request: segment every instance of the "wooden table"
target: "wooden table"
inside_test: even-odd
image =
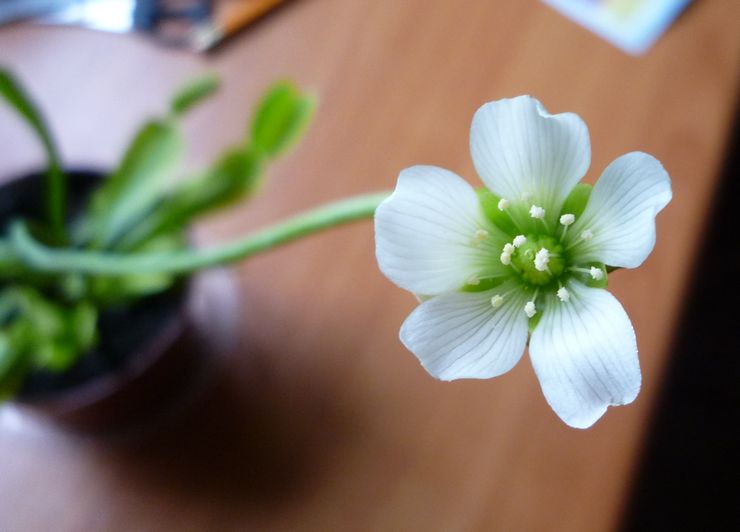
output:
[[[628,57],[536,1],[374,1],[307,0],[292,2],[249,30],[210,59],[159,48],[144,39],[24,25],[0,29],[0,60],[23,77],[48,113],[68,164],[109,167],[115,162],[135,126],[147,115],[160,111],[171,90],[188,75],[210,68],[224,77],[222,95],[195,112],[187,123],[192,165],[201,164],[242,134],[245,116],[264,86],[283,75],[317,91],[322,101],[312,130],[296,152],[273,169],[269,184],[257,201],[212,218],[199,229],[206,241],[215,242],[306,207],[344,195],[392,187],[400,169],[418,163],[437,164],[476,180],[468,150],[468,131],[473,111],[484,101],[525,93],[538,96],[552,112],[577,111],[590,127],[593,150],[592,181],[614,157],[637,148],[659,157],[674,179],[674,201],[658,219],[658,244],[648,262],[637,271],[614,274],[609,285],[630,314],[636,329],[644,377],[642,393],[633,405],[612,410],[589,431],[570,430],[547,407],[527,357],[511,373],[491,381],[436,382],[397,341],[399,325],[416,302],[377,272],[371,223],[360,223],[286,247],[236,267],[245,306],[240,350],[227,379],[167,434],[133,449],[70,436],[4,413],[0,435],[0,531],[157,530],[499,530],[600,531],[617,526],[661,382],[681,304],[709,209],[736,101],[740,55],[740,3],[732,0],[697,1],[645,57]],[[0,173],[5,178],[41,164],[41,154],[27,131],[0,109]]]

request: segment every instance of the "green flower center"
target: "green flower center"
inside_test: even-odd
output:
[[[566,263],[563,253],[563,247],[556,238],[546,235],[537,235],[529,234],[525,243],[516,248],[511,255],[511,265],[525,283],[534,286],[543,287],[557,282],[565,271]],[[535,260],[537,256],[543,249],[547,251],[548,259],[544,269],[538,269]]]
[[[498,243],[502,232],[508,238],[497,251],[499,255],[493,253],[490,260],[496,262],[496,274],[489,277],[473,276],[462,290],[475,292],[487,290],[492,292],[491,304],[496,308],[504,304],[514,290],[521,290],[528,299],[522,308],[530,320],[530,328],[535,326],[540,316],[538,308],[542,298],[555,297],[565,305],[572,299],[569,289],[571,280],[592,287],[605,287],[607,283],[607,271],[604,264],[579,260],[578,245],[593,238],[593,232],[588,228],[579,227],[577,235],[570,229],[584,210],[591,188],[586,185],[578,185],[565,201],[556,217],[544,207],[528,200],[509,201],[496,196],[484,189],[477,191],[485,216],[500,230]],[[481,227],[470,238],[475,247],[489,238],[489,232]],[[498,288],[508,281],[515,281],[518,289],[507,283],[506,288]]]

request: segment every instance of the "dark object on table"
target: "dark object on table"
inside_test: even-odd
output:
[[[642,462],[622,529],[626,531],[649,531],[740,530],[740,507],[738,503],[738,480],[740,476],[740,433],[738,429],[740,406],[740,331],[737,306],[740,299],[740,261],[735,204],[740,195],[740,122],[736,122],[734,134],[727,148],[727,157],[720,187],[714,201],[710,223],[694,274],[684,312],[674,342],[661,399],[658,403]]]
[[[97,30],[124,33],[135,31],[143,32],[168,45],[187,47],[199,51],[209,50],[286,0],[9,0],[0,4],[0,24],[28,18],[44,17],[40,20],[46,24],[77,25]]]

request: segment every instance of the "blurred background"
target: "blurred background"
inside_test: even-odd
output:
[[[295,152],[274,167],[259,198],[212,217],[196,228],[199,241],[217,243],[304,208],[347,195],[393,188],[399,170],[418,163],[443,166],[478,184],[468,150],[469,121],[482,102],[531,93],[552,112],[576,111],[590,127],[592,151],[591,183],[616,156],[637,149],[657,156],[673,178],[674,200],[658,218],[658,243],[642,268],[610,275],[610,289],[627,309],[636,330],[643,374],[642,392],[633,405],[611,410],[587,432],[567,428],[548,408],[526,356],[511,373],[490,381],[436,382],[398,342],[398,328],[416,300],[390,284],[376,269],[372,225],[366,222],[308,239],[234,267],[244,310],[227,374],[181,417],[147,440],[124,444],[77,436],[5,416],[0,428],[0,530],[551,530],[731,530],[740,524],[737,503],[737,423],[740,334],[734,320],[740,258],[729,215],[738,196],[735,123],[740,55],[740,3],[734,0],[693,1],[319,0],[121,1],[7,0],[0,2],[0,63],[21,78],[45,112],[68,167],[106,169],[115,165],[140,122],[160,112],[172,91],[190,76],[207,70],[223,79],[219,95],[192,113],[185,124],[189,167],[199,167],[244,133],[244,119],[263,89],[276,79],[291,78],[321,100],[313,125]],[[33,137],[6,108],[0,106],[0,180],[5,181],[43,166],[43,156]]]

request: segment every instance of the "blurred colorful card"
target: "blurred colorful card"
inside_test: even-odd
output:
[[[542,0],[570,18],[627,52],[636,55],[646,52],[658,38],[670,25],[691,0]]]

